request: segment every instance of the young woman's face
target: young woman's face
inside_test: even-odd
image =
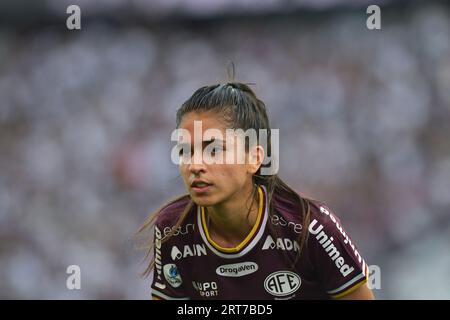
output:
[[[191,154],[183,155],[180,164],[180,172],[183,178],[185,184],[193,200],[197,205],[204,206],[213,206],[224,202],[252,187],[252,177],[259,167],[260,163],[252,164],[248,163],[249,154],[245,152],[245,162],[240,164],[235,161],[232,163],[227,163],[226,159],[227,155],[233,158],[237,151],[238,143],[233,139],[227,141],[226,136],[227,125],[216,112],[191,112],[183,116],[179,128],[187,130],[190,134],[191,139],[190,143],[191,149]],[[223,141],[218,139],[204,136],[204,132],[209,129],[218,129],[221,133]],[[206,159],[210,155],[217,157],[223,157],[223,163],[212,163]],[[194,121],[201,121],[201,130],[199,130],[199,123],[197,123],[197,136],[194,136]],[[253,151],[250,156],[255,156]],[[190,158],[190,163],[186,160]]]

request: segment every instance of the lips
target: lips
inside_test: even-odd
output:
[[[195,179],[191,184],[191,188],[194,192],[198,194],[205,193],[209,191],[212,185],[212,184],[206,181],[199,179]]]
[[[198,179],[194,180],[191,184],[191,187],[203,188],[208,186],[212,185],[212,184],[205,181],[203,180]]]

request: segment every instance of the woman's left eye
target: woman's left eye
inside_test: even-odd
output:
[[[215,147],[212,149],[212,153],[217,153],[222,151],[224,150],[220,147]]]

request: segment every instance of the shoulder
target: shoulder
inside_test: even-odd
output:
[[[317,200],[306,196],[301,193],[297,193],[298,198],[296,199],[290,194],[274,194],[273,201],[274,208],[276,213],[280,214],[284,217],[292,221],[297,220],[302,220],[305,213],[309,212],[311,220],[316,219],[325,222],[329,220],[333,221],[337,219],[336,215],[332,211],[329,206],[322,201]]]
[[[315,225],[322,225],[323,228],[328,229],[341,229],[341,223],[339,218],[325,202],[310,198],[300,193],[297,193],[299,199],[295,199],[290,195],[274,194],[273,200],[274,212],[272,212],[272,220],[276,219],[274,224],[278,224],[278,220],[283,219],[289,222],[301,225],[304,223],[304,215],[309,212],[309,222]]]
[[[315,220],[321,224],[327,227],[338,226],[338,227],[342,224],[339,218],[331,208],[325,203],[321,201],[315,200],[308,200],[310,208],[310,222]]]
[[[311,215],[308,227],[308,255],[319,271],[322,283],[330,296],[334,298],[338,298],[356,289],[367,280],[368,270],[367,265],[361,255],[356,245],[344,228],[340,220],[334,212],[325,204],[319,201],[311,201]]]
[[[291,221],[299,224],[302,220],[303,215],[302,213],[306,211],[306,202],[300,199],[303,199],[299,193],[297,199],[294,198],[294,195],[282,193],[274,192],[272,200],[273,200],[273,204],[274,212],[272,212],[273,217],[277,218],[278,216],[282,217],[288,221]]]
[[[361,257],[354,243],[344,227],[339,217],[325,204],[319,201],[312,201],[310,221],[308,227],[309,234],[316,240],[315,242],[320,243],[320,246],[328,245],[329,241],[326,240],[334,241],[334,244],[340,243],[344,250],[348,252],[349,255],[354,256],[361,262]]]
[[[155,226],[161,229],[168,227],[171,227],[175,225],[181,216],[186,207],[191,201],[189,195],[185,195],[171,201],[167,204],[161,208],[157,214]]]

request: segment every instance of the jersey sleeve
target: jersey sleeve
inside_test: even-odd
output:
[[[162,241],[162,232],[161,234],[162,227],[155,223],[154,236],[154,259],[153,278],[151,288],[152,299],[157,300],[179,300],[188,299],[187,295],[185,294],[184,287],[181,275],[177,265],[171,261],[170,252],[170,240],[166,242]]]
[[[322,285],[328,295],[332,298],[340,298],[352,292],[367,281],[368,272],[368,268],[364,260],[361,256],[356,246],[344,229],[341,222],[331,210],[323,205],[319,205],[317,214],[312,215],[310,223],[308,228],[309,232],[308,247],[309,255]]]

